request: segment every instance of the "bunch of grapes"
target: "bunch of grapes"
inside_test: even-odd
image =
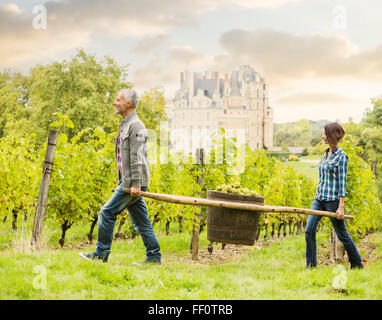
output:
[[[224,184],[217,187],[216,186],[216,191],[220,191],[226,193],[237,194],[253,196],[256,196],[256,193],[254,191],[250,190],[247,188],[242,188],[239,181],[228,185]]]

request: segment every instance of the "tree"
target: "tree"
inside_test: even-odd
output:
[[[4,136],[19,138],[24,137],[31,133],[29,129],[31,122],[30,118],[33,111],[28,104],[29,98],[28,92],[26,86],[26,78],[19,73],[2,73],[0,76],[0,138]]]
[[[57,112],[67,115],[74,123],[74,128],[66,128],[64,132],[70,139],[83,129],[102,127],[107,134],[113,131],[119,124],[119,119],[115,116],[112,104],[118,91],[124,87],[131,87],[131,84],[126,81],[127,67],[118,65],[112,58],[104,57],[104,61],[98,62],[94,56],[86,54],[82,49],[69,61],[56,62],[43,66],[38,66],[31,69],[31,73],[26,80],[30,99],[28,103],[32,110],[30,131],[36,132],[38,142],[44,141],[50,125],[53,121]]]
[[[374,104],[372,109],[367,111],[363,120],[363,124],[361,128],[362,129],[358,139],[358,143],[363,149],[363,158],[371,165],[374,175],[377,179],[376,183],[381,201],[382,201],[382,98],[377,99],[371,99]]]
[[[160,135],[160,121],[166,121],[167,117],[165,107],[165,100],[163,95],[163,91],[157,87],[146,91],[144,93],[139,100],[139,104],[137,109],[137,113],[144,123],[147,129],[154,130],[158,138]]]

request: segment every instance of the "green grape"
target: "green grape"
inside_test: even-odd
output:
[[[240,182],[236,182],[231,185],[235,188],[240,188]]]

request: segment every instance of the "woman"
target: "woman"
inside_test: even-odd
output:
[[[363,268],[362,259],[355,245],[346,228],[344,220],[345,196],[347,195],[346,188],[346,182],[348,163],[348,156],[338,144],[342,139],[345,134],[345,132],[341,125],[337,123],[329,123],[324,127],[323,141],[330,146],[326,151],[319,164],[319,181],[315,198],[310,209],[334,212],[336,212],[338,218],[329,218],[339,239],[343,244],[345,248],[352,268]],[[305,232],[306,242],[306,251],[307,267],[317,267],[316,241],[316,232],[317,226],[322,216],[309,215]]]

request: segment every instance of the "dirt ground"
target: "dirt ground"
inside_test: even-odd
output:
[[[266,247],[275,242],[283,241],[283,238],[276,238],[265,241],[265,240],[256,242],[254,246],[245,246],[241,245],[227,244],[223,250],[222,247],[222,243],[213,243],[213,251],[211,255],[206,248],[200,248],[198,256],[199,260],[195,261],[191,259],[191,255],[176,260],[186,263],[199,264],[203,265],[218,264],[225,261],[233,260],[247,253],[252,252],[261,248]],[[360,244],[357,244],[357,247],[365,263],[366,263],[380,259],[375,250],[376,244],[371,241],[371,234],[362,239]],[[330,259],[330,242],[319,245],[317,249],[317,256],[318,264],[325,265],[333,265],[336,263]],[[343,261],[347,262],[348,260],[346,253]]]
[[[191,253],[188,257],[178,259],[178,261],[185,263],[199,264],[202,265],[218,264],[225,261],[233,260],[240,257],[244,254],[258,250],[260,248],[266,247],[275,242],[278,242],[284,240],[281,238],[277,238],[266,241],[260,241],[256,242],[254,246],[249,246],[230,244],[225,245],[224,249],[222,249],[222,244],[213,242],[213,250],[211,254],[206,247],[199,248],[198,258],[197,262],[191,259]]]
[[[375,261],[381,258],[377,255],[376,248],[376,244],[373,242],[371,240],[372,235],[368,235],[363,238],[359,244],[356,244],[358,250],[363,260],[363,263],[366,264],[371,261]],[[329,265],[333,265],[334,263],[330,257],[330,244],[328,241],[327,243],[321,244],[321,246],[317,248],[317,258],[318,264]],[[348,258],[346,252],[344,258],[341,262],[348,262]]]

